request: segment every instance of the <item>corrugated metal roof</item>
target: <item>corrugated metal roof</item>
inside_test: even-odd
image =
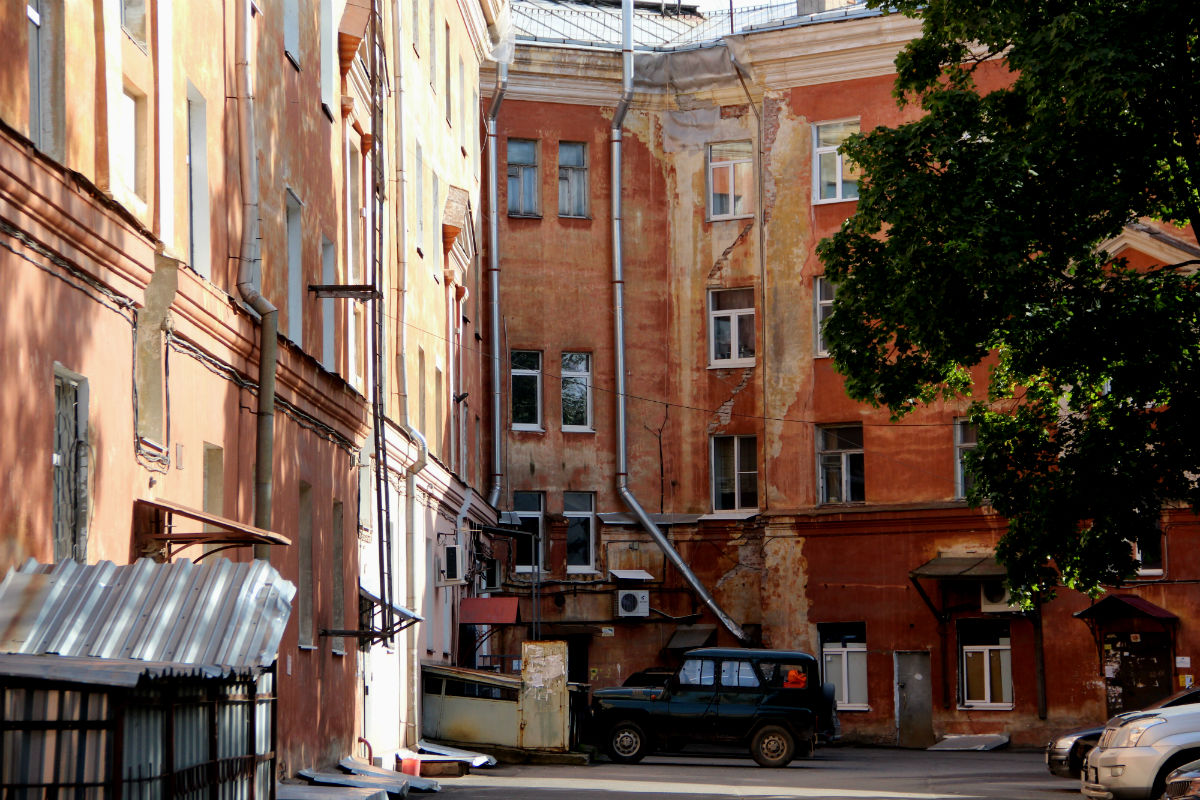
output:
[[[715,41],[728,34],[787,25],[797,25],[828,21],[877,12],[867,9],[864,0],[802,0],[737,8],[730,11],[698,13],[695,6],[669,2],[655,3],[639,1],[635,3],[633,32],[634,48],[646,50],[685,48]],[[601,0],[515,0],[510,5],[512,24],[517,40],[591,47],[621,48],[621,3]]]
[[[54,661],[62,669],[122,671],[140,662],[143,673],[239,671],[270,665],[275,659],[296,588],[264,560],[237,564],[221,557],[198,564],[188,561],[161,564],[144,558],[128,566],[105,561],[85,566],[69,560],[50,566],[32,560],[8,573],[0,585],[0,653],[71,658]],[[2,657],[16,670],[21,660]],[[88,664],[99,659],[107,664]]]

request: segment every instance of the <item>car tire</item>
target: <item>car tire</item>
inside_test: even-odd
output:
[[[786,729],[777,725],[766,725],[759,729],[752,738],[750,749],[751,756],[760,766],[769,767],[784,767],[792,761],[796,750],[795,737]]]
[[[606,742],[608,752],[613,761],[620,763],[636,763],[643,759],[649,751],[649,747],[645,732],[639,724],[630,720],[622,720],[611,727]]]

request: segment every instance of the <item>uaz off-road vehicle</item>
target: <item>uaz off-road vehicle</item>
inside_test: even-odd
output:
[[[748,746],[751,756],[762,766],[783,767],[796,756],[810,756],[819,738],[835,739],[839,732],[832,684],[819,684],[816,660],[809,654],[794,651],[724,648],[705,648],[689,651],[681,668],[661,686],[607,688],[595,691],[592,704],[591,738],[617,762],[635,763],[653,750],[670,750],[690,743],[711,742]]]

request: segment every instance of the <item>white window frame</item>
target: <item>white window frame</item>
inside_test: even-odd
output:
[[[515,395],[513,388],[513,377],[534,377],[536,393],[535,400],[535,412],[536,420],[532,422],[518,422],[514,420],[510,423],[512,430],[543,431],[542,422],[542,400],[543,396],[542,375],[543,352],[535,350],[513,350],[510,355],[510,417],[513,413],[512,399]],[[519,353],[536,353],[539,366],[535,369],[513,367],[513,356]]]
[[[594,432],[593,401],[592,354],[587,352],[571,351],[562,352],[561,363],[561,384],[564,388],[569,381],[582,381],[585,391],[585,421],[582,425],[566,423],[566,407],[563,403],[561,420],[562,424],[562,430],[566,432]],[[583,356],[586,360],[586,370],[569,369],[567,362],[568,356]]]
[[[284,53],[286,58],[296,70],[300,70],[300,15],[299,0],[283,0],[283,25]]]
[[[844,177],[847,172],[843,155],[840,151],[842,140],[835,145],[820,145],[820,133],[823,128],[853,123],[859,126],[855,132],[861,131],[860,120],[855,117],[839,120],[832,120],[813,124],[812,129],[813,160],[812,167],[813,178],[812,197],[813,204],[826,204],[858,200],[858,185],[856,180],[854,195],[846,195]],[[836,166],[836,196],[825,198],[821,197],[821,183],[820,166],[821,156],[833,154]]]
[[[814,328],[814,355],[821,358],[829,357],[829,355],[822,328],[824,321],[832,315],[834,300],[836,299],[837,283],[823,276],[817,276],[814,280]],[[830,297],[824,300],[823,296],[825,287],[830,287]]]
[[[506,141],[507,196],[507,215],[518,217],[540,217],[540,190],[539,165],[540,140],[520,137],[511,137]],[[512,161],[512,146],[514,142],[530,143],[533,147],[533,163]],[[524,194],[520,190],[527,179],[525,174],[532,170],[534,191],[531,208],[524,208],[520,201]],[[514,177],[517,181],[518,191],[514,195],[511,184]]]
[[[848,710],[862,711],[869,710],[868,697],[850,699],[849,694],[850,690],[849,667],[851,658],[862,660],[864,675],[866,671],[867,647],[866,642],[830,642],[822,645],[822,666],[825,676],[825,681],[834,683],[836,687],[835,699],[837,711]],[[829,660],[835,656],[839,661],[838,679],[834,680],[830,677]]]
[[[849,425],[837,425],[819,426],[816,430],[816,445],[819,500],[820,505],[832,504],[836,505],[861,503],[865,501],[865,442],[860,448],[824,449],[824,436],[827,431],[857,429],[862,433],[862,427],[859,423]],[[841,474],[840,499],[830,500],[829,488],[826,483],[826,475],[823,463],[825,456],[839,456]],[[855,454],[863,455],[863,497],[858,499],[848,499],[851,493],[851,473],[850,456]]]
[[[756,362],[756,353],[748,357],[738,357],[741,348],[739,332],[739,322],[744,317],[749,317],[754,326],[755,310],[752,287],[741,287],[732,289],[710,290],[708,300],[708,360],[710,368],[732,368],[754,366]],[[751,305],[747,307],[717,310],[715,307],[717,295],[744,291],[749,291],[751,295]],[[730,356],[726,358],[719,358],[716,352],[716,333],[717,321],[722,318],[728,318],[730,329]]]
[[[209,177],[207,157],[207,122],[205,98],[191,82],[186,82],[188,211],[189,227],[189,258],[192,269],[206,279],[211,279],[212,266],[211,247],[211,219]]]
[[[1145,568],[1139,567],[1136,572],[1136,579],[1155,578],[1165,575],[1166,550],[1165,543],[1165,532],[1160,530],[1159,533],[1159,560],[1160,566],[1156,567]],[[1142,555],[1141,548],[1137,540],[1132,540],[1131,545],[1134,558],[1140,562]]]
[[[968,487],[968,477],[965,465],[965,456],[967,452],[974,449],[977,445],[977,441],[965,441],[965,433],[968,429],[974,432],[975,426],[965,418],[959,418],[954,421],[955,452],[956,460],[955,481],[955,499],[965,499]]]
[[[336,96],[340,77],[340,67],[337,42],[338,34],[333,19],[333,0],[319,0],[320,54],[320,87],[322,108],[331,122],[335,119]]]
[[[539,510],[514,510],[515,515],[522,520],[536,520],[537,536],[530,546],[537,562],[536,564],[521,564],[516,562],[516,552],[514,547],[514,572],[518,574],[531,574],[545,571],[545,549],[544,545],[545,533],[544,517],[545,507],[545,496],[543,492],[531,491],[514,492],[514,506],[516,505],[515,498],[517,494],[529,495],[538,497]]]
[[[1011,641],[1011,636],[1000,637],[998,645],[959,645],[960,694],[959,707],[963,709],[978,709],[1009,710],[1013,708],[1013,695]],[[984,666],[983,681],[983,699],[976,701],[968,697],[969,688],[967,684],[967,659],[969,654],[977,654],[982,657]],[[1003,686],[1001,699],[997,700],[991,697],[991,656],[993,652],[1001,652],[1001,667],[1003,680],[1004,660],[1007,653],[1007,687],[1009,698],[1006,702],[1003,698]]]
[[[714,513],[758,510],[758,464],[757,435],[723,435],[710,437],[710,498]],[[721,507],[718,502],[717,446],[718,440],[733,440],[733,455],[734,503],[733,507]],[[753,505],[741,505],[743,476],[753,475],[755,484],[755,501]],[[755,459],[751,469],[745,469],[745,465],[741,463],[741,444],[743,440],[750,440],[754,443]]]
[[[588,563],[572,565],[568,562],[566,566],[568,574],[588,574],[595,573],[596,526],[595,513],[595,494],[591,492],[564,492],[564,517],[568,520],[567,542],[568,552],[567,556],[569,560],[569,544],[571,520],[583,520],[587,523],[588,537]],[[582,498],[587,498],[591,510],[583,511],[574,511],[566,510],[567,506],[566,499],[567,494]]]
[[[286,188],[285,193],[285,219],[287,282],[287,327],[285,335],[296,344],[303,345],[303,303],[304,299],[303,272],[303,203],[291,188]]]
[[[586,142],[568,141],[558,142],[558,215],[561,217],[585,219],[589,217],[589,198],[588,189],[589,152]],[[582,152],[582,165],[563,165],[563,145],[578,145]],[[573,194],[577,194],[581,201],[582,208],[577,211],[569,207]]]
[[[736,211],[734,196],[730,194],[730,207],[728,213],[720,214],[715,212],[715,174],[719,171],[728,171],[728,184],[731,188],[736,187],[740,167],[750,169],[750,182],[753,187],[754,176],[753,172],[754,166],[753,143],[747,140],[734,140],[726,142],[713,142],[706,146],[706,154],[707,212],[709,221],[752,218],[755,216],[755,197],[752,192],[747,199],[747,208],[740,213]],[[749,153],[746,157],[714,159],[712,148],[723,145],[744,144],[749,146]]]

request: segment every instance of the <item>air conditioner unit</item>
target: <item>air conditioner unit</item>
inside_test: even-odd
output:
[[[438,585],[456,585],[465,583],[462,559],[462,548],[457,545],[445,545],[441,550],[440,562],[438,566]]]
[[[615,594],[616,604],[616,617],[649,617],[649,589],[618,589]]]
[[[483,586],[484,591],[499,591],[502,587],[503,579],[502,562],[496,558],[487,558],[483,560],[482,574]]]
[[[1009,592],[1001,581],[984,581],[980,587],[980,612],[1011,612],[1016,610]]]

